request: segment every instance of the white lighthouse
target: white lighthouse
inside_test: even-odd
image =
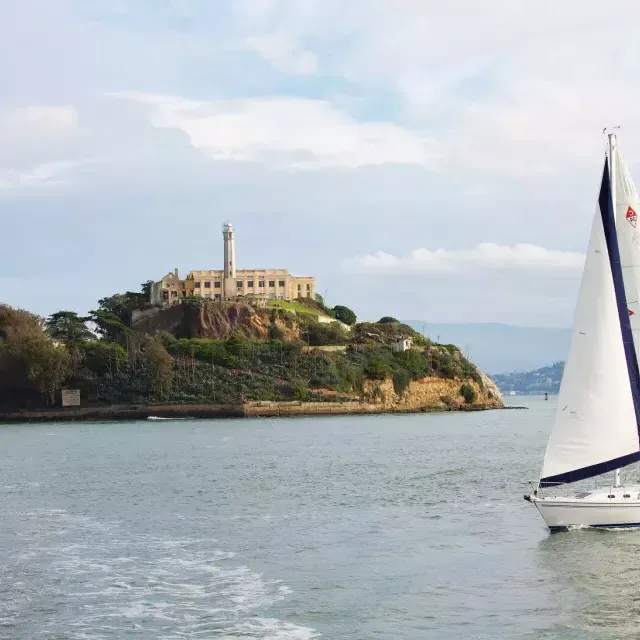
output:
[[[226,300],[235,296],[236,292],[236,273],[235,250],[235,240],[233,228],[230,222],[224,222],[223,227],[224,251],[223,296]]]

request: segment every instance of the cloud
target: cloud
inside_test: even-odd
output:
[[[439,249],[434,251],[422,248],[414,249],[408,256],[398,257],[381,251],[345,260],[342,267],[347,273],[372,275],[385,274],[412,274],[434,277],[453,274],[469,278],[478,270],[486,272],[512,270],[527,271],[554,277],[563,276],[578,276],[584,264],[584,254],[574,252],[553,250],[530,244],[518,244],[511,246],[503,246],[493,243],[481,243],[471,250],[447,250]]]
[[[292,169],[351,168],[391,164],[429,166],[435,158],[428,138],[393,124],[382,122],[361,122],[333,107],[328,101],[286,97],[274,97],[239,100],[193,101],[169,96],[132,93],[119,95],[151,106],[151,122],[155,127],[182,130],[189,138],[191,145],[215,160],[266,163],[273,167]]]
[[[58,137],[65,136],[74,130],[77,125],[78,119],[77,112],[73,106],[28,106],[19,108],[0,110],[0,141],[9,136],[50,137]]]
[[[14,169],[4,169],[0,168],[0,189],[7,189],[21,187],[37,187],[59,185],[67,182],[69,170],[85,163],[66,161],[59,161],[39,165],[27,170],[22,171]]]
[[[256,36],[244,38],[246,45],[274,66],[284,71],[301,75],[311,75],[317,71],[317,58],[312,52],[302,49],[296,41],[281,35],[274,34],[272,35]]]

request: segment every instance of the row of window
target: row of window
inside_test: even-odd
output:
[[[211,289],[211,281],[204,281],[204,289]],[[266,281],[258,281],[258,288],[265,288],[266,284]],[[238,289],[242,289],[244,285],[243,281],[237,281],[236,285]],[[213,284],[216,289],[221,288],[221,282],[216,280]],[[275,288],[276,284],[276,281],[268,281],[268,287]],[[254,288],[254,281],[247,281],[247,288]],[[285,287],[285,281],[281,280],[278,283],[278,287],[282,288]],[[194,284],[195,288],[201,288],[201,282],[197,280]],[[311,285],[307,283],[306,288],[307,292],[311,290]],[[301,284],[298,284],[298,291],[302,290]]]

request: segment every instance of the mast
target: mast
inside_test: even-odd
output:
[[[611,189],[612,210],[615,217],[616,207],[616,194],[617,180],[615,174],[616,169],[615,164],[614,150],[616,139],[615,133],[608,133],[608,149],[609,169]],[[620,468],[614,470],[613,477],[613,487],[621,487],[620,472]]]

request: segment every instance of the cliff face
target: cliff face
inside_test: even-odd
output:
[[[394,411],[414,411],[424,409],[437,410],[503,407],[498,390],[492,382],[483,376],[483,387],[471,380],[445,379],[434,377],[427,377],[411,381],[407,389],[400,395],[396,394],[391,380],[379,381],[365,380],[365,401],[380,404],[387,410]],[[467,384],[473,387],[476,392],[476,399],[474,403],[467,404],[461,394],[460,389],[463,384]]]
[[[227,340],[234,334],[243,336],[248,339],[265,340],[269,338],[269,329],[272,325],[278,329],[283,340],[293,342],[300,342],[300,327],[294,315],[283,313],[273,313],[272,309],[258,308],[236,303],[206,302],[200,305],[191,305],[183,304],[161,309],[154,308],[134,316],[133,330],[150,335],[165,331],[171,333],[179,338],[201,338]]]

